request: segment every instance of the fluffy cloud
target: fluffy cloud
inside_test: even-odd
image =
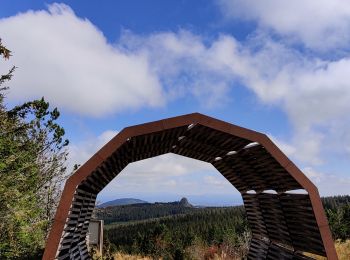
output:
[[[100,200],[110,199],[117,195],[124,196],[120,194],[137,194],[143,197],[153,194],[161,199],[163,195],[167,196],[172,195],[177,199],[183,197],[213,196],[224,195],[237,198],[239,194],[237,190],[210,164],[173,154],[167,154],[136,162],[128,165],[99,195]]]
[[[146,36],[135,35],[126,31],[118,42],[113,45],[109,44],[99,30],[87,20],[77,17],[68,6],[61,4],[49,5],[49,11],[31,11],[0,20],[0,30],[5,42],[15,53],[10,61],[19,67],[13,80],[9,98],[12,100],[44,96],[50,101],[63,108],[82,114],[96,116],[119,111],[125,109],[162,105],[166,100],[184,97],[191,95],[207,106],[223,105],[229,98],[228,92],[238,82],[251,89],[263,103],[274,104],[283,108],[300,134],[309,133],[312,126],[332,123],[337,125],[337,121],[344,121],[350,108],[350,76],[348,72],[350,65],[350,59],[345,56],[341,58],[329,60],[306,55],[280,42],[275,41],[263,34],[252,37],[246,42],[240,42],[230,35],[222,35],[212,41],[187,31],[157,33]],[[11,64],[1,63],[1,71],[5,71]],[[240,10],[244,13],[243,3],[239,2]]]
[[[146,198],[153,194],[156,198],[163,194],[167,196],[174,195],[163,199],[178,199],[184,196],[190,197],[200,202],[200,196],[214,197],[228,195],[233,201],[228,203],[235,203],[239,197],[238,192],[212,165],[196,160],[173,154],[167,154],[140,161],[130,164],[109,184],[103,189],[99,195],[99,200],[103,201],[120,196],[131,196],[135,194]],[[94,154],[99,149],[117,134],[117,131],[109,130],[94,138],[90,137],[88,141],[70,145],[69,149],[70,153],[69,159],[70,165],[77,163],[82,164]]]
[[[219,201],[229,204],[238,203],[240,197],[239,193],[220,173],[216,171],[212,165],[196,160],[173,154],[166,154],[161,156],[140,161],[130,164],[108,185],[103,189],[99,195],[99,200],[104,201],[113,199],[117,197],[136,196],[153,200],[157,198],[162,201],[179,199],[183,196],[187,196],[197,203],[206,203],[210,202],[215,206]],[[308,166],[302,169],[305,174],[317,185],[322,196],[332,195],[337,194],[347,194],[350,183],[350,178],[343,174],[342,176],[329,173],[325,173],[316,168]],[[90,137],[88,141],[70,145],[69,149],[70,153],[69,161],[71,164],[78,163],[82,164],[94,154],[99,149],[117,134],[118,132],[114,130],[108,130],[94,138]],[[295,156],[296,148],[279,140],[274,137],[271,137],[288,156]],[[161,193],[165,197],[159,197]]]
[[[229,35],[222,35],[209,43],[203,38],[186,31],[180,31],[176,33],[159,33],[147,36],[137,36],[127,31],[119,44],[130,51],[141,51],[151,57],[151,63],[164,86],[169,86],[178,96],[182,93],[190,93],[196,96],[206,104],[223,104],[227,98],[227,92],[238,83],[242,84],[253,91],[262,103],[275,105],[282,108],[287,114],[294,128],[294,134],[290,145],[295,146],[296,150],[294,158],[315,164],[321,163],[320,155],[322,143],[337,143],[349,139],[332,130],[344,125],[350,109],[350,75],[348,71],[350,67],[350,59],[346,57],[330,60],[307,55],[284,44],[273,40],[265,34],[258,34],[243,43],[239,42],[233,37]],[[344,146],[337,146],[343,152],[347,151]]]
[[[315,183],[319,190],[319,193],[323,196],[344,195],[350,194],[349,193],[350,181],[350,177],[348,176],[337,176],[333,174],[329,173],[324,173],[314,169],[315,168],[309,167],[303,168],[303,172]]]
[[[320,157],[321,145],[322,142],[318,140],[318,137],[312,136],[307,137],[306,140],[295,140],[290,143],[284,142],[273,136],[269,135],[269,136],[278,146],[286,155],[297,160],[307,162],[306,165],[310,165],[305,167],[301,167],[303,172],[318,188],[321,195],[322,196],[344,195],[349,193],[350,178],[342,168],[339,173],[339,170],[334,165],[329,168],[334,169],[333,172],[329,171],[323,171],[318,168],[322,169]],[[339,157],[339,153],[335,151],[335,157]],[[336,145],[339,147],[341,145]]]
[[[129,165],[125,169],[125,173],[132,173],[130,178],[133,178],[141,184],[144,183],[145,178],[150,181],[157,179],[162,178],[162,175],[166,175],[167,178],[172,177],[183,176],[193,172],[210,171],[215,171],[212,165],[200,161],[177,155],[171,154],[163,155],[145,160],[139,161]]]
[[[350,111],[350,75],[347,71],[350,67],[350,60],[346,57],[335,60],[328,60],[304,55],[284,45],[265,38],[259,48],[254,50],[246,46],[239,53],[239,59],[243,60],[243,64],[248,64],[245,70],[241,70],[240,74],[243,84],[253,90],[263,103],[276,105],[282,108],[287,114],[294,129],[294,134],[291,140],[292,145],[296,147],[295,158],[305,162],[320,163],[321,153],[333,153],[335,148],[338,152],[345,153],[344,144],[349,143],[348,135],[344,133],[349,131],[347,110]],[[231,60],[236,57],[227,57],[227,60]],[[335,143],[340,145],[333,147]]]
[[[220,189],[231,188],[232,188],[231,184],[225,179],[223,178],[219,178],[219,176],[208,175],[203,178],[204,182],[204,183],[215,186],[219,187]]]
[[[345,57],[338,60],[324,60],[313,57],[305,56],[301,53],[271,39],[265,36],[257,36],[242,44],[233,37],[228,35],[223,35],[206,45],[204,39],[187,31],[181,31],[177,33],[163,33],[142,37],[127,32],[120,44],[132,51],[142,51],[152,57],[151,61],[152,65],[165,86],[181,90],[186,88],[199,95],[208,95],[212,100],[221,101],[226,98],[226,91],[238,81],[254,91],[262,102],[280,105],[286,110],[294,123],[302,128],[307,128],[311,125],[321,123],[342,116],[346,116],[346,112],[350,105],[350,89],[349,84],[350,76],[347,72],[350,66],[350,59]]]
[[[69,153],[68,162],[68,168],[73,169],[74,164],[80,165],[84,164],[87,160],[101,148],[117,134],[118,134],[118,131],[114,130],[106,130],[98,136],[96,137],[91,137],[87,140],[79,143],[71,143],[68,148]]]
[[[220,8],[227,18],[251,20],[255,21],[264,29],[271,29],[282,36],[287,36],[289,40],[303,42],[308,48],[314,48],[321,50],[333,49],[339,47],[348,47],[350,24],[350,1],[336,0],[331,1],[325,0],[296,0],[292,1],[270,0],[220,0]]]
[[[152,67],[158,76],[170,98],[174,99],[190,95],[201,101],[207,106],[216,106],[226,102],[227,94],[230,89],[230,83],[235,80],[235,76],[225,64],[220,63],[217,56],[226,51],[217,45],[222,39],[212,42],[208,47],[202,37],[185,30],[180,30],[176,33],[170,32],[162,32],[145,36],[136,35],[128,31],[124,31],[119,43],[120,47],[126,49],[131,52],[139,52],[146,53],[150,60]]]
[[[113,45],[109,44],[99,30],[87,20],[77,17],[70,8],[64,5],[53,4],[49,7],[49,11],[31,11],[0,20],[0,31],[5,42],[14,52],[14,57],[10,60],[19,67],[12,82],[12,88],[9,96],[11,100],[43,95],[55,104],[80,114],[97,116],[126,109],[162,105],[165,100],[193,97],[206,106],[223,105],[229,98],[228,92],[238,83],[250,89],[262,103],[277,106],[285,111],[292,124],[294,134],[288,143],[284,140],[278,140],[288,146],[293,158],[312,164],[322,164],[322,157],[327,157],[335,151],[343,156],[350,151],[350,125],[348,121],[348,111],[350,111],[350,58],[345,55],[330,59],[319,57],[314,53],[305,53],[283,41],[276,41],[263,32],[252,35],[245,42],[241,42],[229,35],[220,35],[214,39],[208,39],[184,30],[176,32],[163,32],[139,36],[125,30],[120,40]],[[310,35],[317,38],[336,24],[342,24],[333,30],[336,35],[348,25],[347,10],[348,4],[334,0],[334,6],[325,8],[329,3],[317,2],[316,16],[302,14],[290,11],[296,3],[308,12],[312,6],[311,1],[290,3],[287,14],[273,17],[269,11],[267,16],[261,3],[252,6],[252,1],[223,1],[222,4],[232,5],[240,9],[240,14],[226,14],[257,20],[266,27],[270,27],[283,35],[293,35],[311,46],[313,42],[296,29],[313,31]],[[285,10],[282,5],[271,0],[264,3],[274,12],[282,15]],[[314,18],[322,12],[326,14],[330,10],[338,15],[329,15],[327,24]],[[300,28],[293,21],[293,15],[303,15],[297,21],[306,21]],[[84,157],[85,150],[72,147],[80,157]],[[320,43],[327,49],[329,37],[325,37]],[[174,172],[185,171],[180,166],[166,165],[174,168]],[[0,68],[3,72],[11,64],[7,64]],[[313,25],[309,25],[305,19],[312,19]],[[277,19],[280,23],[267,19]]]
[[[123,175],[131,175],[127,177],[143,186],[145,179],[150,181],[162,178],[162,175],[166,175],[166,178],[182,176],[195,172],[208,171],[215,171],[214,167],[210,164],[178,155],[170,154],[166,154],[160,156],[136,162],[128,165],[123,171]],[[96,137],[89,136],[89,140],[74,144],[70,144],[69,149],[69,161],[72,164],[83,164],[95,153],[116,135],[119,132],[115,130],[107,130]]]
[[[321,153],[320,146],[321,143],[318,137],[312,136],[312,138],[308,135],[298,137],[294,137],[293,140],[289,140],[288,142],[281,140],[280,139],[270,135],[270,139],[289,157],[298,160],[298,162],[302,162],[307,163],[314,165],[318,165],[322,163],[320,156],[320,151]]]
[[[22,100],[44,96],[52,103],[67,110],[84,115],[99,116],[127,109],[135,109],[145,106],[160,106],[164,104],[164,94],[157,77],[149,66],[148,58],[141,53],[127,53],[108,43],[102,32],[86,19],[78,18],[69,7],[63,4],[49,5],[48,11],[30,11],[0,20],[0,32],[4,42],[13,52],[13,56],[10,61],[18,67],[16,74],[10,84],[9,98],[13,100]],[[5,72],[10,64],[1,63],[0,70]]]

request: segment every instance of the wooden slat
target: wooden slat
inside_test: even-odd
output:
[[[248,259],[311,259],[295,252],[310,252],[325,256],[325,250],[309,196],[304,194],[286,194],[285,191],[303,188],[273,156],[261,145],[246,147],[251,141],[198,124],[190,129],[186,126],[130,137],[88,176],[79,186],[75,193],[61,239],[60,246],[57,259],[89,259],[85,238],[97,194],[130,163],[171,152],[177,154],[210,163],[233,185],[242,193],[247,217],[253,236],[249,250]],[[276,190],[278,194],[263,193],[266,190]],[[247,190],[255,190],[257,194],[247,194]],[[236,154],[226,155],[231,151],[236,151]],[[215,160],[218,156],[221,160]]]

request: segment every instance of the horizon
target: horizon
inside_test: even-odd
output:
[[[111,200],[102,202],[98,201],[96,202],[99,203],[97,206],[101,206],[103,204],[117,200],[130,199],[135,199],[143,201],[146,203],[166,203],[177,202],[182,201],[180,200],[184,198],[187,199],[190,204],[197,207],[202,207],[200,206],[207,207],[215,206],[220,207],[226,207],[243,206],[243,203],[242,198],[240,203],[232,204],[214,204],[206,203],[200,204],[193,202],[190,198],[186,197],[181,197],[180,199],[176,200],[171,200],[153,201],[149,201],[143,198],[129,197],[119,197],[121,198],[116,198]],[[347,196],[350,196],[350,195],[333,195],[331,196],[320,197],[322,198],[320,199],[330,197]]]
[[[187,196],[182,196],[184,197],[180,197],[180,199],[173,199],[153,200],[147,200],[146,198],[132,197],[120,197],[110,200],[102,201],[98,201],[96,202],[96,206],[100,206],[106,203],[112,202],[118,200],[131,199],[135,199],[143,201],[146,203],[164,203],[179,202],[181,199],[186,198],[191,205],[196,206],[206,206],[204,207],[216,206],[220,207],[221,205],[222,207],[229,206],[238,206],[243,205],[243,201],[238,199],[236,203],[223,203],[221,204],[217,202],[204,202],[207,200],[203,199],[201,200],[185,197]],[[199,201],[203,201],[203,204],[202,202],[196,203]]]

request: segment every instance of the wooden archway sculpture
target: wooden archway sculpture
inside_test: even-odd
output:
[[[67,180],[46,245],[43,259],[89,259],[87,247],[85,240],[91,215],[97,194],[130,163],[168,153],[173,153],[210,163],[242,194],[248,221],[252,231],[252,238],[247,259],[312,259],[301,253],[308,252],[332,259],[338,259],[322,204],[316,187],[279,149],[266,135],[197,113],[181,116],[129,127],[124,129],[94,155]],[[291,193],[292,190],[304,189],[306,194]]]

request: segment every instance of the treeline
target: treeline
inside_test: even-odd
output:
[[[202,259],[204,253],[210,249],[216,252],[221,250],[232,257],[243,257],[248,247],[250,233],[243,206],[223,208],[201,208],[187,207],[174,203],[159,203],[157,204],[144,204],[120,206],[100,209],[99,216],[107,219],[108,223],[115,223],[106,226],[105,237],[110,243],[110,251],[114,252],[119,251],[130,254],[137,254],[168,259]],[[350,196],[334,196],[322,198],[331,231],[335,240],[339,239],[344,240],[350,239]],[[202,248],[202,255],[192,256],[198,247]]]
[[[343,206],[350,205],[350,195],[340,195],[338,196],[333,196],[325,197],[321,198],[323,205],[326,210],[329,209],[333,210]]]
[[[325,209],[329,224],[334,240],[341,239],[339,240],[344,241],[350,238],[350,195],[345,195],[343,196],[336,196],[321,198]]]
[[[142,220],[158,218],[166,216],[177,215],[182,214],[186,214],[198,211],[198,209],[193,207],[192,205],[188,203],[187,199],[183,198],[180,202],[160,203],[147,203],[118,206],[109,207],[103,208],[97,208],[95,213],[97,218],[104,220],[105,224],[109,224],[115,222],[124,222]]]
[[[237,248],[236,252],[242,251],[247,248],[248,238],[248,229],[243,206],[238,207],[222,208],[210,208],[196,209],[196,211],[183,215],[175,215],[152,220],[111,225],[105,230],[105,236],[111,244],[112,251],[121,251],[130,254],[134,254],[149,255],[155,257],[162,257],[165,259],[183,259],[190,256],[195,250],[190,250],[191,246],[202,245],[206,247],[211,246],[218,248],[228,244],[230,248]]]

